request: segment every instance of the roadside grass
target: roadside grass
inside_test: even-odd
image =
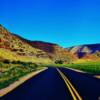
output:
[[[100,74],[100,62],[86,62],[82,63],[78,63],[66,64],[57,64],[49,65],[51,64],[45,66],[52,67],[54,66],[55,67],[60,67],[71,68],[79,70],[92,74]]]
[[[19,78],[28,74],[29,73],[36,71],[45,67],[60,67],[71,68],[76,69],[87,72],[87,73],[94,74],[100,74],[100,62],[93,62],[77,63],[61,64],[51,64],[53,63],[49,64],[40,64],[42,63],[38,64],[40,63],[35,64],[37,63],[27,62],[15,61],[3,60],[5,61],[0,61],[0,89],[2,89],[8,86],[18,80],[19,80]]]
[[[27,75],[27,74],[32,72],[35,71],[36,71],[43,68],[44,67],[41,67],[34,63],[29,62],[29,63],[22,62],[18,61],[19,62],[13,61],[15,62],[10,62],[4,61],[6,62],[0,62],[0,89],[4,88],[8,86],[19,79],[21,77]]]
[[[80,64],[74,64],[64,65],[64,67],[66,67],[80,70],[91,74],[100,74],[100,63],[82,63]]]

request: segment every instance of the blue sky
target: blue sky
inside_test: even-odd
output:
[[[2,24],[4,26],[10,31],[24,37],[25,38],[32,40],[38,40],[56,43],[64,47],[67,47],[75,45],[83,44],[100,43],[100,0],[1,0],[0,3],[0,24]]]

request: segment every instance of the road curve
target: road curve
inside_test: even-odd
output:
[[[1,100],[99,100],[100,92],[100,80],[92,77],[92,76],[85,74],[76,72],[69,69],[63,68],[56,68],[50,67],[52,68],[48,68],[46,71],[42,72],[34,77],[27,81],[11,92],[1,98],[0,99]]]
[[[48,68],[46,71],[42,72],[26,82],[11,92],[6,95],[0,99],[1,100],[72,100],[72,98],[69,92],[69,91],[66,86],[64,82],[57,71],[56,68]]]

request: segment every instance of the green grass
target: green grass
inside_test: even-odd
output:
[[[13,61],[15,62],[9,62],[5,61],[7,62],[0,62],[0,89],[4,88],[8,86],[19,79],[21,77],[27,75],[27,74],[37,70],[42,69],[42,67],[39,67],[37,64],[33,63],[28,62],[30,63],[20,62],[21,61],[17,62]]]
[[[100,74],[100,62],[87,62],[85,63],[80,63],[74,64],[76,63],[72,64],[57,64],[51,65],[47,65],[45,66],[50,66],[63,67],[76,69],[87,72],[87,73],[94,74]]]
[[[82,64],[73,64],[65,65],[64,67],[72,68],[76,69],[87,72],[87,73],[96,74],[100,74],[100,63],[84,63]]]
[[[44,64],[39,65],[34,63],[29,62],[13,61],[12,62],[10,61],[5,60],[5,61],[0,62],[0,89],[4,88],[8,86],[14,82],[18,80],[19,80],[20,77],[27,75],[27,74],[32,72],[43,68],[44,67],[39,67],[41,66],[52,67],[50,66],[54,67],[52,66],[57,67],[63,67],[76,69],[81,70],[87,72],[91,74],[100,74],[100,62],[93,62],[79,63],[75,64],[77,63],[71,64],[46,64],[42,65]]]

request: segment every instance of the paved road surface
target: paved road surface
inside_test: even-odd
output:
[[[67,76],[70,81],[74,86],[77,91],[81,96],[83,100],[100,100],[99,97],[100,99],[100,79],[97,79],[91,76],[91,75],[79,73],[68,69],[62,68],[59,69],[66,75],[64,76]]]
[[[5,97],[0,98],[0,100],[99,100],[100,92],[100,80],[98,79],[96,79],[89,75],[80,73],[64,68],[59,68],[59,69],[51,67],[52,68],[48,68],[46,71],[42,72],[29,80],[11,92],[4,96]]]

